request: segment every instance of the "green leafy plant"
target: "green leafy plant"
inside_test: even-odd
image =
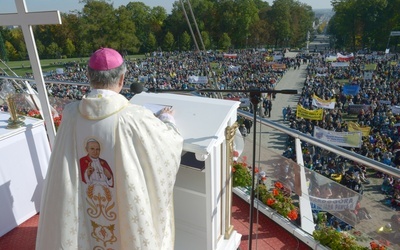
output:
[[[232,182],[233,187],[247,187],[251,186],[252,182],[251,168],[249,168],[246,162],[246,158],[244,155],[242,162],[234,161],[233,165],[232,166],[232,172],[233,184]]]
[[[314,230],[313,235],[314,239],[320,242],[321,244],[334,250],[338,249],[343,250],[367,250],[370,248],[358,245],[354,236],[347,232],[342,232],[338,231],[334,228],[332,226],[328,226],[324,223],[318,224],[318,229]]]
[[[298,212],[297,208],[293,204],[293,202],[290,196],[285,190],[283,184],[279,182],[275,182],[273,189],[269,191],[266,186],[262,184],[258,185],[256,192],[259,194],[259,198],[263,203],[277,211],[281,215],[291,220],[296,220],[298,217]]]

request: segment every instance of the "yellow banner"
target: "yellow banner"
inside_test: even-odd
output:
[[[369,136],[371,129],[371,127],[367,126],[362,127],[358,124],[354,122],[349,122],[347,123],[348,127],[348,131],[350,132],[354,132],[361,131],[363,136]]]
[[[314,120],[322,120],[323,118],[323,109],[313,110],[309,110],[304,108],[300,105],[297,105],[296,115],[297,117],[301,117],[305,119]]]

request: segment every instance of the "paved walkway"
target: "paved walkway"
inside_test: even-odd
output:
[[[284,75],[277,85],[275,90],[292,89],[296,89],[299,94],[295,95],[277,94],[275,100],[272,101],[272,108],[271,115],[270,120],[282,124],[288,124],[284,122],[282,113],[283,107],[287,107],[289,105],[293,108],[295,108],[299,99],[306,75],[306,70],[307,65],[302,64],[299,70],[289,69]],[[285,142],[287,137],[285,134],[266,126],[262,126],[258,123],[256,126],[257,136],[256,134],[257,146],[260,147],[272,150],[277,153],[282,154],[285,148]],[[248,134],[246,138],[244,155],[247,155],[250,160],[252,155],[251,151],[253,140],[253,128],[250,134]],[[267,151],[263,150],[262,157],[256,156],[256,159],[260,159],[260,161],[265,161],[272,155]],[[285,55],[288,57],[295,57],[298,52],[290,52]]]

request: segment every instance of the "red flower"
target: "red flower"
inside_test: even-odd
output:
[[[290,211],[288,215],[288,218],[292,220],[296,220],[298,218],[298,214],[296,210],[294,209]]]
[[[239,156],[239,152],[238,151],[234,151],[233,154],[234,157],[238,157]]]
[[[61,117],[59,116],[60,117],[55,117],[53,118],[54,124],[56,127],[59,127],[61,123]]]
[[[268,206],[272,206],[275,202],[275,200],[271,198],[268,198],[266,203],[267,203]]]
[[[283,188],[283,184],[279,182],[275,182],[275,187],[279,189],[282,189]]]
[[[373,242],[370,242],[371,249],[373,249],[373,250],[378,248],[379,246],[376,242],[372,241]]]
[[[261,178],[262,181],[266,181],[267,178],[265,176]]]
[[[37,110],[31,110],[28,112],[28,116],[36,118],[41,118],[41,115],[39,111]]]
[[[257,172],[258,174],[259,170],[256,166],[255,171],[256,174]]]
[[[279,190],[275,189],[273,189],[273,196],[278,196],[279,194]]]

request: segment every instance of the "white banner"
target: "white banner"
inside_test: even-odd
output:
[[[328,100],[324,100],[320,98],[315,95],[313,95],[312,100],[312,105],[317,107],[320,108],[330,109],[334,109],[335,107],[336,100],[334,99]]]
[[[236,66],[230,65],[228,68],[228,72],[238,72],[241,68],[241,66]]]
[[[333,67],[347,67],[349,66],[349,62],[332,62],[331,65]]]
[[[56,68],[56,73],[59,74],[64,74],[64,69],[62,68]]]
[[[391,109],[392,109],[392,113],[395,114],[400,114],[400,106],[392,106]]]
[[[147,66],[149,64],[146,62],[141,62],[141,66],[139,67],[144,68],[144,66]]]
[[[189,80],[188,78],[189,83],[200,84],[204,84],[208,83],[208,79],[207,76],[189,76]]]
[[[284,57],[281,55],[274,55],[273,58],[274,61],[278,61],[282,59]]]
[[[400,36],[400,31],[391,31],[390,36]]]
[[[372,80],[373,74],[373,72],[371,71],[365,71],[364,74],[364,79],[367,80]]]
[[[385,100],[379,100],[380,105],[381,104],[390,105],[391,103],[391,101]]]
[[[338,132],[326,130],[316,126],[314,128],[314,137],[324,141],[338,146],[349,147],[359,148],[361,147],[362,139],[362,133],[361,131],[353,132]]]
[[[358,199],[358,196],[348,197],[350,198],[330,199],[325,199],[312,196],[309,196],[310,201],[312,210],[325,211],[338,211],[351,210],[355,210]]]
[[[330,62],[336,61],[337,60],[337,56],[335,56],[331,55],[327,57],[326,56],[325,61]]]

